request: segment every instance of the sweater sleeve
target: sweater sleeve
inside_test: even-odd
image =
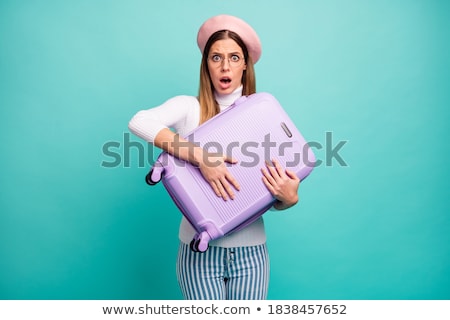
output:
[[[196,97],[186,96],[177,96],[170,99],[161,105],[150,109],[138,111],[129,122],[128,127],[131,132],[148,142],[153,143],[156,136],[162,129],[167,128],[174,129],[176,133],[180,131],[184,132],[189,130],[197,125],[195,119],[198,119],[198,103]]]

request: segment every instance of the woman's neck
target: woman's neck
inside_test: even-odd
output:
[[[227,94],[220,94],[215,91],[214,92],[214,96],[220,107],[220,111],[228,107],[234,103],[238,98],[242,96],[243,85],[242,87],[242,85],[232,92],[233,93]]]

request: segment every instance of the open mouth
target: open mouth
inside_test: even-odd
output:
[[[220,82],[226,84],[230,83],[231,81],[232,80],[228,77],[224,77],[220,79]]]

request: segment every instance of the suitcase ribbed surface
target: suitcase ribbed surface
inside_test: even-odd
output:
[[[277,158],[284,167],[286,163],[286,157],[291,160],[293,148],[286,149],[285,155],[281,157],[278,153],[278,146],[263,148],[264,136],[270,133],[270,141],[281,141],[286,140],[286,136],[280,125],[281,120],[275,119],[273,125],[268,127],[266,122],[263,128],[253,108],[248,110],[254,114],[252,114],[253,121],[246,121],[241,119],[249,119],[245,116],[232,118],[227,123],[227,131],[239,132],[239,136],[247,137],[242,141],[236,141],[230,140],[229,135],[217,129],[208,132],[208,134],[199,138],[200,145],[205,147],[205,145],[202,141],[210,141],[206,145],[211,147],[207,150],[213,152],[218,151],[223,154],[227,154],[227,148],[231,151],[230,155],[240,161],[236,164],[228,164],[230,173],[235,177],[241,186],[241,190],[235,192],[236,196],[235,200],[231,200],[225,201],[221,198],[216,196],[208,184],[200,183],[203,178],[199,172],[194,177],[215,209],[219,217],[225,222],[232,220],[238,214],[248,207],[249,204],[255,203],[260,199],[265,196],[267,197],[267,190],[262,181],[262,177],[261,168],[265,166],[264,161],[265,154],[270,152],[269,159]],[[217,145],[222,145],[223,150],[216,150]],[[251,151],[252,155],[248,155]]]

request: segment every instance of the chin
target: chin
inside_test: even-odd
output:
[[[219,92],[219,93],[224,94],[230,94],[235,90],[231,88],[227,88],[229,89],[221,89]]]
[[[218,93],[223,94],[230,94],[235,91],[238,87],[235,87],[234,86],[224,89],[220,87],[215,89]]]

